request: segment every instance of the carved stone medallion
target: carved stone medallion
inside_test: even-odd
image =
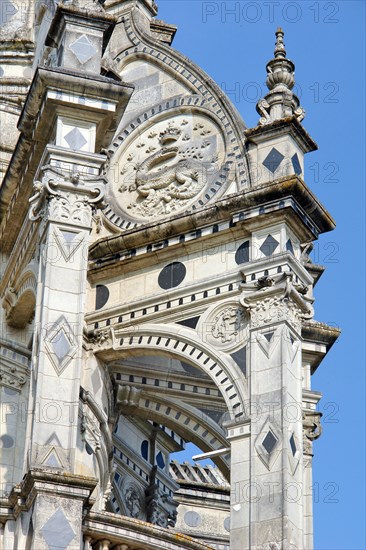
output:
[[[136,519],[145,519],[145,509],[144,494],[142,488],[129,476],[125,476],[122,483],[121,490],[121,494],[123,502],[125,509],[126,515]]]
[[[201,319],[198,330],[203,340],[217,348],[227,351],[233,351],[245,345],[248,338],[248,326],[249,318],[246,312],[242,309],[238,303],[234,302],[227,302],[208,311]]]
[[[177,114],[161,119],[154,124],[150,123],[133,132],[116,153],[111,160],[108,177],[110,186],[114,211],[126,219],[140,223],[156,219],[185,210],[193,203],[205,195],[205,191],[218,177],[225,159],[225,146],[222,132],[214,120],[200,113],[190,113],[184,114]]]

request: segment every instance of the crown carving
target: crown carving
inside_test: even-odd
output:
[[[159,136],[159,140],[162,145],[164,145],[168,143],[174,142],[178,140],[181,134],[181,130],[176,126],[172,123],[170,123],[166,129],[162,132],[161,132]]]

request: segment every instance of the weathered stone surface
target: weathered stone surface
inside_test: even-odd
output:
[[[267,65],[269,94],[258,103],[259,125],[249,130],[219,87],[200,68],[170,47],[177,28],[157,19],[154,0],[105,0],[38,3],[32,15],[29,1],[24,3],[27,22],[20,18],[20,0],[10,0],[0,15],[5,41],[0,47],[0,60],[7,69],[0,76],[4,166],[10,161],[0,192],[0,245],[4,260],[0,285],[2,332],[0,346],[0,396],[3,418],[0,435],[0,527],[0,544],[10,550],[21,548],[152,550],[157,549],[273,550],[312,548],[312,444],[321,434],[320,414],[315,410],[321,395],[311,389],[311,376],[340,333],[313,320],[313,288],[324,269],[308,259],[312,241],[335,226],[331,217],[304,183],[304,155],[317,147],[300,123],[305,114],[294,94],[294,64],[286,58],[282,29],[278,29],[275,56]],[[182,450],[191,441],[215,462],[216,468],[171,461],[171,454]],[[8,89],[13,82],[20,86],[15,94]]]

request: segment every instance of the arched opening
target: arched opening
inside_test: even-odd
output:
[[[226,438],[225,421],[242,417],[246,386],[242,376],[238,376],[239,368],[230,356],[212,349],[198,338],[194,331],[185,327],[150,325],[128,331],[116,331],[113,335],[113,343],[97,353],[107,366],[116,392],[118,421],[113,436],[113,446],[115,470],[110,511],[146,521],[165,527],[175,526],[184,533],[211,544],[227,545],[229,536],[228,525],[230,502],[230,455],[221,451],[230,447]],[[214,465],[180,461],[174,455],[183,451],[190,442],[204,453],[220,451],[212,458]],[[208,533],[205,511],[219,501],[217,532]]]

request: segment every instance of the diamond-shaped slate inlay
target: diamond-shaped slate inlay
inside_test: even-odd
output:
[[[301,167],[297,153],[295,153],[292,157],[291,159],[293,168],[296,175],[300,175],[302,174],[302,170]]]
[[[42,528],[40,531],[43,537],[48,545],[50,550],[66,550],[68,546],[74,538],[75,534],[62,509],[59,508],[51,517]]]
[[[82,35],[74,42],[68,47],[73,53],[81,64],[84,64],[92,58],[96,54],[96,50],[86,35]]]
[[[263,334],[263,335],[267,340],[270,343],[273,337],[274,333],[273,331],[268,333]]]
[[[18,11],[17,7],[11,2],[6,0],[4,1],[2,0],[0,4],[0,27],[4,26]]]
[[[83,239],[83,235],[81,232],[77,233],[61,229],[56,229],[55,233],[55,237],[56,241],[59,246],[64,259],[68,262],[75,253],[81,244]]]
[[[292,434],[290,438],[290,445],[293,456],[295,456],[297,450],[295,441],[294,436],[294,434]]]
[[[56,455],[54,451],[50,453],[50,454],[47,458],[43,463],[43,464],[47,466],[52,467],[60,468],[60,464]]]
[[[87,143],[87,141],[78,128],[75,128],[72,130],[67,134],[66,134],[64,138],[67,143],[71,149],[76,150],[81,150],[83,146]]]
[[[268,453],[271,453],[276,445],[277,443],[277,439],[270,430],[268,432],[262,443],[263,446]]]
[[[71,361],[77,350],[74,334],[65,317],[61,316],[58,321],[54,324],[52,329],[50,330],[46,339],[46,347],[52,362],[59,376],[61,373]]]
[[[68,339],[65,334],[62,328],[54,337],[51,341],[52,347],[56,355],[60,362],[62,362],[70,351],[72,347]]]
[[[292,253],[293,255],[294,253],[293,245],[291,239],[288,239],[286,245],[286,250]]]
[[[281,163],[284,158],[284,154],[283,156],[277,149],[273,148],[272,149],[265,159],[262,164],[271,172],[273,173],[277,170]]]
[[[74,239],[78,234],[78,233],[68,231],[64,230],[61,230],[61,232],[64,238],[65,242],[65,243],[69,248]]]
[[[264,242],[262,244],[260,248],[261,251],[264,255],[268,257],[272,255],[275,251],[279,245],[279,243],[272,235],[268,235]]]

